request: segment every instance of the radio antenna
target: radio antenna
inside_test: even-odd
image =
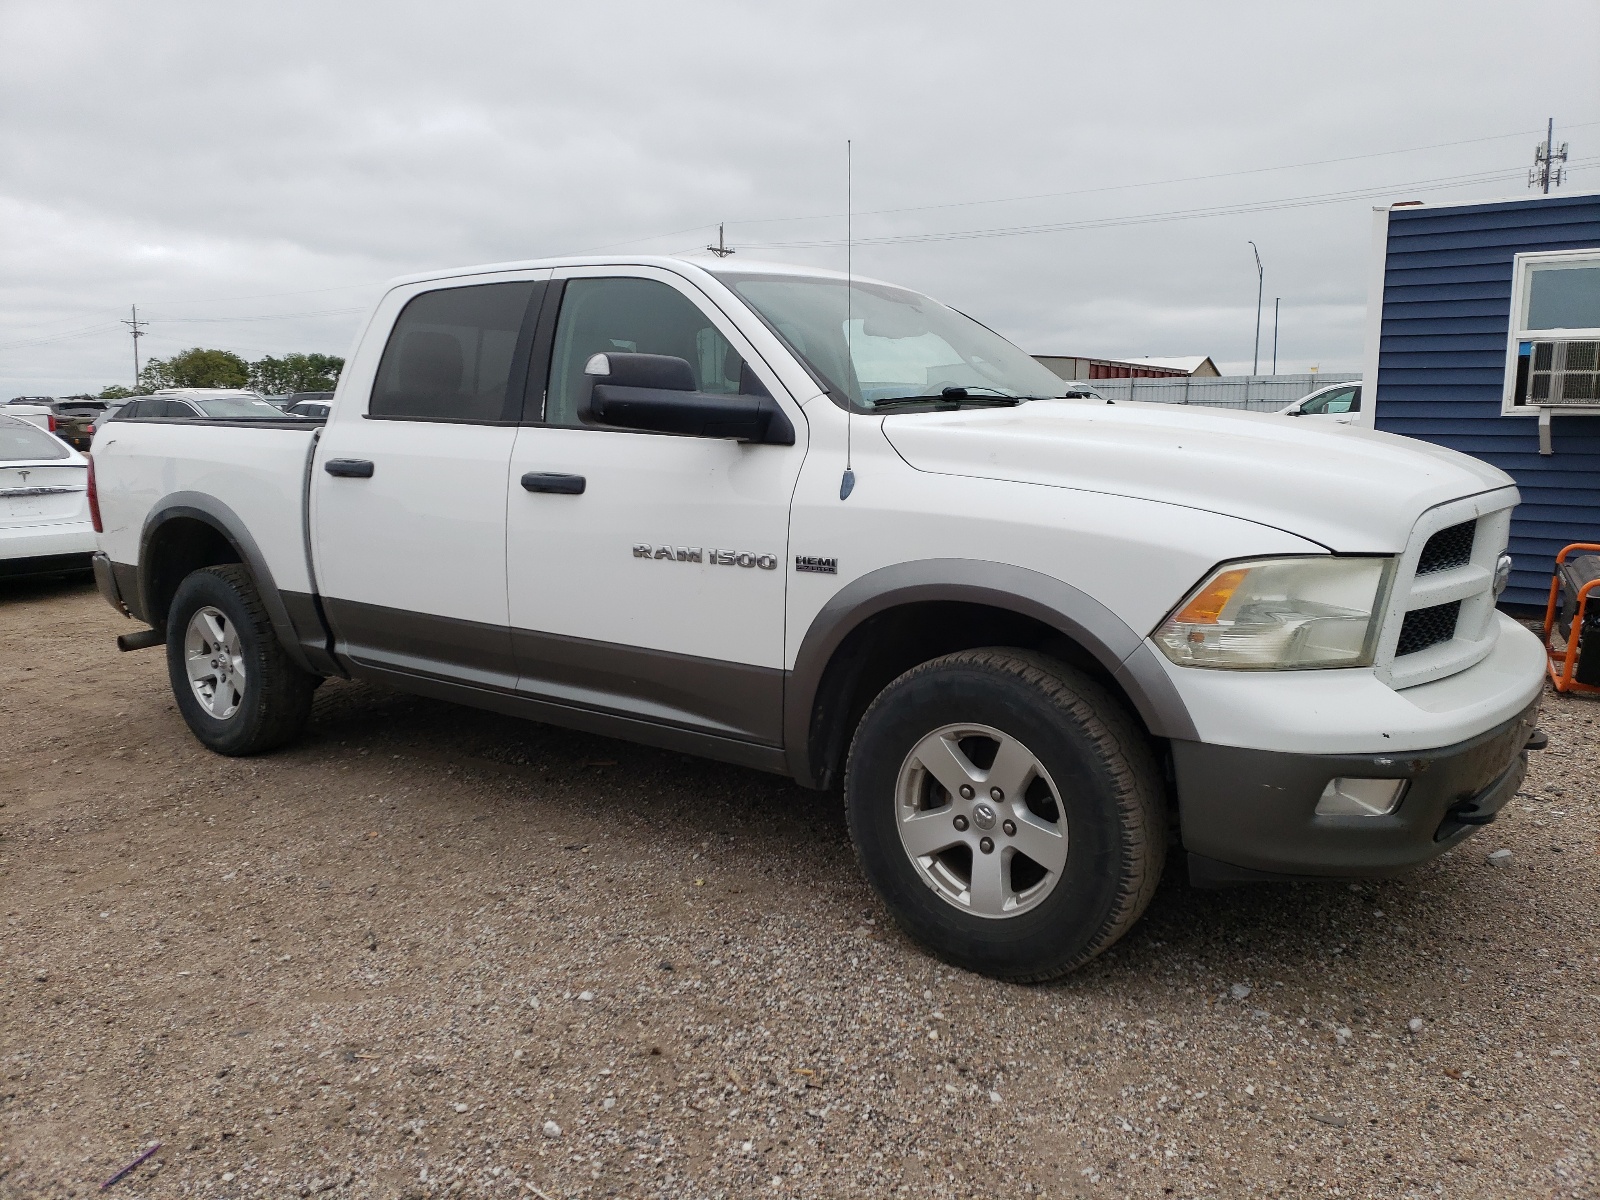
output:
[[[847,138],[846,273],[847,318],[846,323],[847,355],[845,381],[847,412],[847,460],[840,487],[840,499],[845,501],[852,492],[855,482],[853,470],[853,414],[854,402],[848,394],[849,380],[854,375],[853,344],[853,155],[851,140]]]

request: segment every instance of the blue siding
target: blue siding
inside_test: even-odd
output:
[[[1553,457],[1539,456],[1536,420],[1500,415],[1510,317],[1513,256],[1520,252],[1600,248],[1600,196],[1556,196],[1442,209],[1394,209],[1389,215],[1375,410],[1376,428],[1425,440],[1480,457],[1514,476],[1524,498],[1513,519],[1511,543],[1514,567],[1507,603],[1544,605],[1555,553],[1571,541],[1600,542],[1600,416],[1555,416]]]

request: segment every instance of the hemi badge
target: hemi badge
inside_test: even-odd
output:
[[[837,574],[837,558],[796,555],[794,561],[795,571],[806,573]]]

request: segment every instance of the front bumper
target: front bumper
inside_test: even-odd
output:
[[[1526,772],[1526,747],[1533,733],[1538,699],[1517,715],[1466,741],[1440,749],[1380,755],[1326,755],[1285,753],[1184,741],[1171,743],[1184,842],[1195,883],[1222,884],[1256,879],[1393,875],[1430,859],[1463,840],[1489,819],[1517,792]],[[1405,779],[1410,782],[1396,811],[1382,816],[1319,816],[1313,811],[1327,784],[1336,777]]]

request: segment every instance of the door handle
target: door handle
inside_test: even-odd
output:
[[[371,478],[374,473],[374,464],[371,460],[351,459],[331,459],[325,462],[325,471],[331,475],[343,477],[364,478]]]
[[[526,491],[575,495],[584,494],[586,487],[586,478],[581,475],[541,472],[527,472],[521,478],[521,485]]]

